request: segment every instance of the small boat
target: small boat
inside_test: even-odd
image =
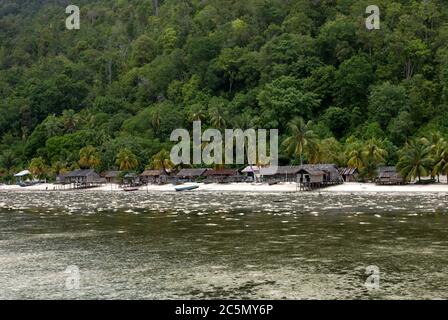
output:
[[[186,191],[193,190],[199,188],[199,186],[182,186],[178,187],[175,187],[175,189],[177,192]]]
[[[124,188],[124,191],[127,192],[137,191],[140,189],[137,187],[127,187],[129,188]]]

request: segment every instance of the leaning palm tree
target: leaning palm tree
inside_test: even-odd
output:
[[[397,168],[402,176],[407,180],[411,180],[417,178],[421,182],[421,176],[427,176],[431,169],[432,163],[433,161],[430,154],[431,148],[430,146],[426,145],[420,140],[413,140],[407,143],[401,152],[399,160],[397,164]]]
[[[170,155],[170,154],[167,150],[163,149],[162,150],[153,156],[149,165],[148,168],[158,170],[162,170],[166,172],[168,168],[169,169],[173,169],[175,166],[171,160]]]
[[[139,163],[137,157],[130,149],[125,148],[121,150],[120,151],[117,156],[116,163],[122,171],[128,171],[133,170],[137,168]]]
[[[80,157],[79,164],[81,168],[93,168],[98,166],[101,162],[100,157],[98,153],[95,148],[91,146],[87,146],[87,147],[82,148],[79,153]]]
[[[305,123],[302,117],[297,117],[292,120],[288,125],[289,132],[289,136],[283,141],[283,145],[286,149],[289,154],[296,156],[300,158],[300,164],[303,165],[303,156],[304,154],[316,149],[317,139],[316,135],[310,128],[311,122]]]

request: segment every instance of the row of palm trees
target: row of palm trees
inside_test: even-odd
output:
[[[46,166],[42,157],[32,158],[29,167],[30,172],[35,176],[39,178],[44,177],[50,172],[57,174],[67,171],[67,166],[56,164],[51,169]],[[100,155],[96,149],[90,145],[81,149],[79,153],[79,159],[78,163],[79,167],[84,169],[97,168],[101,163]],[[122,171],[132,171],[137,169],[139,165],[138,157],[128,148],[123,148],[118,153],[116,157],[116,166]],[[170,153],[164,149],[152,157],[150,162],[147,168],[168,170],[174,168],[174,166],[170,159]]]
[[[306,122],[301,118],[294,118],[288,125],[288,133],[282,144],[285,152],[294,162],[302,164],[306,161],[308,163],[335,163],[341,166],[347,166],[357,168],[363,178],[371,181],[376,177],[378,167],[386,163],[386,159],[388,155],[383,141],[372,139],[366,141],[358,140],[352,137],[347,139],[344,145],[333,138],[320,140],[314,131],[312,122]],[[426,176],[438,177],[442,175],[448,175],[448,140],[438,133],[431,133],[426,137],[410,140],[399,152],[399,160],[397,164],[397,169],[406,180],[420,179]],[[123,171],[131,171],[137,169],[139,165],[138,157],[127,147],[119,151],[116,157],[116,165]],[[101,162],[99,154],[95,148],[90,145],[80,150],[79,167],[84,168],[94,168],[99,166]],[[168,151],[164,149],[152,157],[147,168],[168,170],[174,167]],[[47,171],[43,158],[33,158],[30,164],[30,171],[37,176],[44,175]]]
[[[314,164],[317,163],[335,163],[339,165],[353,167],[358,169],[362,175],[370,179],[375,178],[377,167],[385,162],[388,153],[382,146],[382,142],[375,139],[371,139],[366,142],[349,138],[344,146],[335,139],[331,138],[319,140],[316,133],[313,131],[311,120],[307,123],[301,118],[294,118],[288,125],[288,135],[282,144],[286,152],[290,157],[298,159],[301,165],[306,157],[308,163]]]
[[[438,133],[432,133],[427,137],[414,139],[408,142],[400,152],[400,157],[397,164],[397,168],[403,177],[408,180],[417,179],[421,183],[421,178],[426,176],[437,177],[439,181],[440,175],[446,175],[448,180],[448,141]]]
[[[308,163],[323,163],[328,162],[350,167],[357,168],[362,176],[368,180],[372,180],[376,177],[378,166],[385,164],[388,153],[384,146],[384,142],[374,138],[364,141],[348,138],[344,146],[333,138],[319,140],[312,128],[312,122],[307,123],[301,118],[295,118],[288,125],[288,135],[282,144],[285,150],[290,157],[298,159],[301,165],[306,157]],[[397,168],[402,176],[408,181],[416,179],[420,180],[426,176],[439,177],[446,174],[448,179],[448,140],[439,133],[431,133],[426,137],[411,139],[399,152],[399,160],[397,164]]]

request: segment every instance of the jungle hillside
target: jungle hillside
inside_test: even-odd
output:
[[[115,169],[140,170],[167,162],[166,155],[174,143],[169,140],[172,130],[179,128],[191,129],[193,120],[201,120],[203,128],[246,128],[280,129],[280,164],[327,163],[356,167],[367,177],[373,177],[378,165],[396,165],[408,177],[448,174],[448,6],[444,0],[374,0],[381,11],[380,30],[367,30],[365,9],[373,1],[339,0],[37,0],[0,0],[0,180],[9,181],[18,170],[29,168],[37,175],[50,178],[74,168],[94,168],[99,172]],[[81,30],[67,30],[65,7],[70,4],[79,6],[81,13]]]

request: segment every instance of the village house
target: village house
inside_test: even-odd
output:
[[[169,177],[169,173],[162,169],[158,169],[160,170],[146,170],[141,174],[140,175],[140,180],[142,184],[160,184],[165,183],[167,182]]]
[[[225,183],[240,182],[242,177],[238,169],[221,169],[217,170],[207,170],[204,175],[207,178],[203,181],[206,183]]]
[[[121,180],[120,176],[122,172],[120,171],[108,171],[104,173],[104,177],[106,180],[106,182],[110,184],[113,183],[117,184],[121,182]]]
[[[102,184],[101,178],[98,173],[97,173],[92,169],[79,169],[74,171],[73,171],[62,176],[63,181],[64,184],[68,184],[73,185],[73,187],[77,189],[82,188],[88,188],[98,186]]]
[[[398,185],[405,184],[405,180],[397,170],[396,167],[392,166],[383,166],[379,168],[378,172],[378,176],[376,179],[376,183],[382,185]]]
[[[300,190],[311,190],[319,188],[323,188],[329,186],[343,183],[344,181],[336,165],[334,164],[309,164],[300,166],[300,171],[299,169],[297,180],[300,184]]]
[[[357,168],[347,167],[343,168],[339,168],[339,172],[342,177],[342,178],[344,181],[345,182],[356,182],[358,177],[359,173]]]
[[[178,181],[183,182],[192,182],[197,181],[203,179],[204,175],[209,169],[205,168],[199,168],[197,169],[182,169],[178,172],[176,176],[175,176]]]
[[[123,176],[122,183],[122,187],[134,187],[139,186],[141,185],[140,176],[133,172],[129,172]]]
[[[255,181],[257,177],[258,176],[259,176],[260,169],[258,166],[250,165],[242,169],[241,172],[242,175],[248,178],[250,178],[251,181]]]

